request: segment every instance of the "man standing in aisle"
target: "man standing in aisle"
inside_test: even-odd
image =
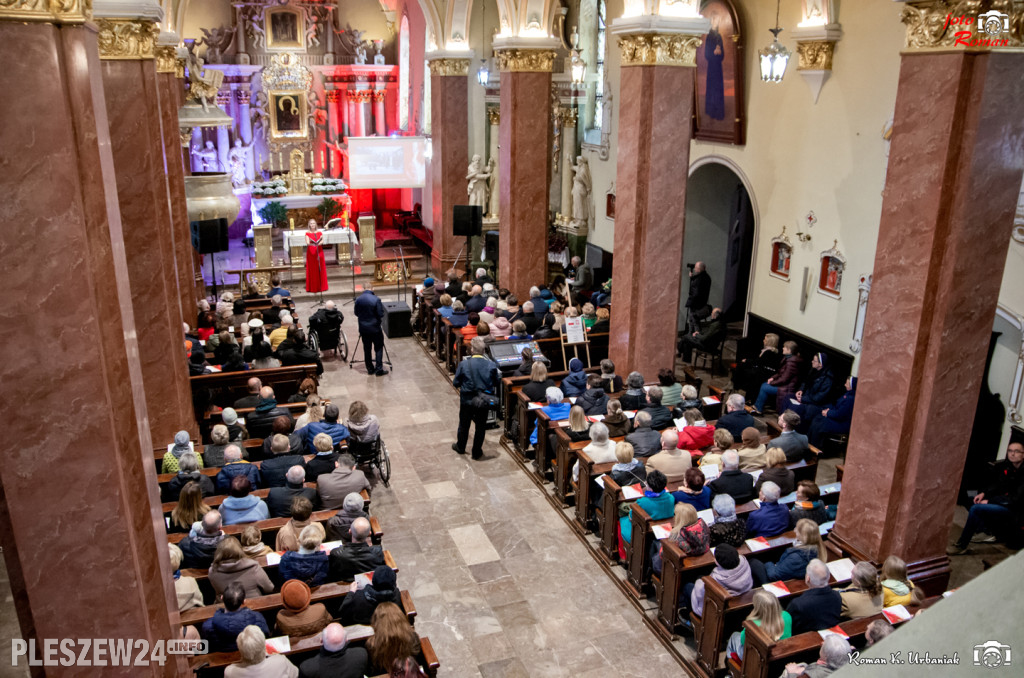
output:
[[[372,290],[372,284],[367,284],[363,292],[355,301],[354,310],[358,320],[358,327],[361,340],[363,344],[365,366],[368,374],[379,376],[387,375],[388,371],[383,366],[384,337],[382,327],[382,322],[385,312],[381,301]],[[375,351],[375,365],[372,359],[371,349]]]
[[[497,365],[485,356],[486,344],[482,337],[474,337],[470,344],[472,356],[463,360],[459,365],[452,384],[460,390],[460,405],[457,441],[451,448],[459,454],[465,454],[468,440],[470,423],[475,425],[472,453],[473,460],[481,459],[483,455],[482,447],[486,431],[486,422],[489,409],[478,401],[478,396],[483,393],[495,395],[501,377]]]

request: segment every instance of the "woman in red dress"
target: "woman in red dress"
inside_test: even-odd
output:
[[[308,231],[305,236],[307,245],[306,260],[306,281],[305,288],[307,292],[322,292],[328,290],[328,286],[323,245],[323,234],[319,229],[315,219],[310,219],[308,223]]]

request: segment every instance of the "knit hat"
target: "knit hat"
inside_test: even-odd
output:
[[[511,325],[506,317],[502,317],[497,318],[491,323],[490,328],[491,335],[497,338],[507,338],[511,333]]]
[[[424,279],[423,284],[425,288],[428,288],[433,286],[435,281],[432,277],[428,277]]]
[[[294,579],[290,579],[283,584],[281,588],[281,594],[283,607],[292,612],[300,612],[304,610],[309,606],[311,597],[310,589],[306,583],[300,580]]]
[[[715,549],[714,556],[715,560],[720,567],[727,570],[732,570],[739,566],[740,562],[740,557],[736,548],[729,544],[721,544]]]
[[[364,505],[364,501],[362,497],[359,493],[353,492],[345,495],[343,502],[343,509],[347,512],[352,512],[361,511]]]
[[[378,591],[387,591],[395,589],[397,580],[395,572],[387,564],[376,567],[373,573],[372,584],[373,588]]]
[[[236,412],[233,408],[224,408],[222,411],[222,420],[224,424],[229,426],[236,424],[238,420],[238,416]]]
[[[183,453],[187,452],[191,449],[189,444],[190,440],[189,433],[183,430],[176,433],[174,439],[174,445],[171,451],[176,458],[180,458]]]
[[[571,372],[578,372],[583,370],[584,368],[582,361],[577,358],[572,358],[569,363],[569,368]]]
[[[553,294],[550,289],[541,290],[540,296],[542,299],[549,300],[554,298]]]

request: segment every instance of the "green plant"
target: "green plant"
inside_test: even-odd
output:
[[[342,204],[338,201],[327,196],[317,207],[323,217],[322,222],[324,225],[333,218],[341,214],[343,210]]]
[[[258,211],[258,215],[264,223],[270,224],[273,226],[277,226],[281,223],[286,221],[287,217],[287,209],[281,202],[273,201],[268,203]]]

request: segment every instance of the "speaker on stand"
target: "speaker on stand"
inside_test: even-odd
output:
[[[466,273],[467,279],[471,279],[470,238],[474,236],[480,236],[482,229],[483,207],[474,205],[454,205],[453,210],[453,235],[467,237],[465,249],[466,255]]]
[[[190,222],[192,246],[199,254],[213,254],[229,250],[228,222],[226,218],[205,220]],[[214,297],[217,295],[216,259],[214,255],[211,259]]]

